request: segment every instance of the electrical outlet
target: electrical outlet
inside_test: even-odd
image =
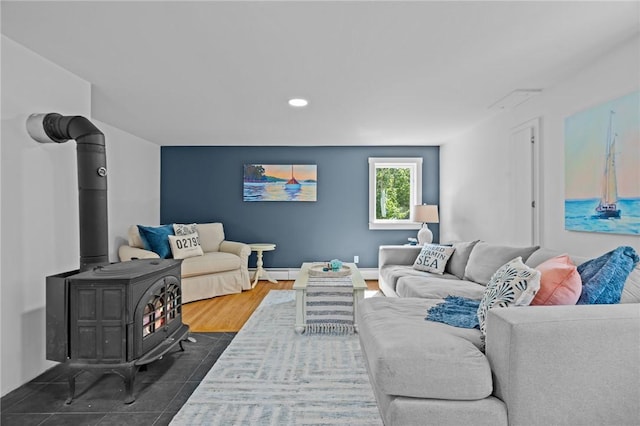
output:
[[[353,262],[356,264],[359,262],[359,256],[355,255],[354,258]]]

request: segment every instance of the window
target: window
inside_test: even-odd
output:
[[[413,206],[422,203],[422,158],[369,158],[369,229],[419,229],[422,225],[413,221]]]

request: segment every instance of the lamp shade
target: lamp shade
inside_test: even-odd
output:
[[[414,222],[427,223],[439,223],[438,206],[436,205],[415,205],[413,213],[414,213],[413,218]]]

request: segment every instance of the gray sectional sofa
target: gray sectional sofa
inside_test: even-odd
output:
[[[636,266],[627,279],[620,304],[606,305],[532,306],[491,309],[486,320],[486,336],[484,342],[480,330],[454,327],[446,324],[425,320],[428,309],[450,295],[481,299],[486,285],[493,272],[514,257],[521,256],[528,266],[533,267],[560,253],[543,248],[532,247],[524,248],[500,246],[481,242],[454,243],[456,250],[447,264],[444,275],[417,271],[412,266],[421,248],[414,246],[381,246],[379,253],[379,286],[386,296],[362,300],[358,311],[359,337],[370,378],[383,420],[386,425],[583,425],[602,424],[611,425],[640,424],[640,265]],[[571,257],[577,265],[585,258]]]

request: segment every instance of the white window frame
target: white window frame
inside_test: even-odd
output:
[[[409,230],[420,229],[422,223],[416,223],[413,219],[413,206],[422,204],[422,166],[423,160],[421,157],[401,158],[393,158],[369,157],[369,230]],[[398,167],[410,169],[410,181],[411,195],[410,218],[407,220],[398,220],[376,219],[376,168],[391,168]]]

